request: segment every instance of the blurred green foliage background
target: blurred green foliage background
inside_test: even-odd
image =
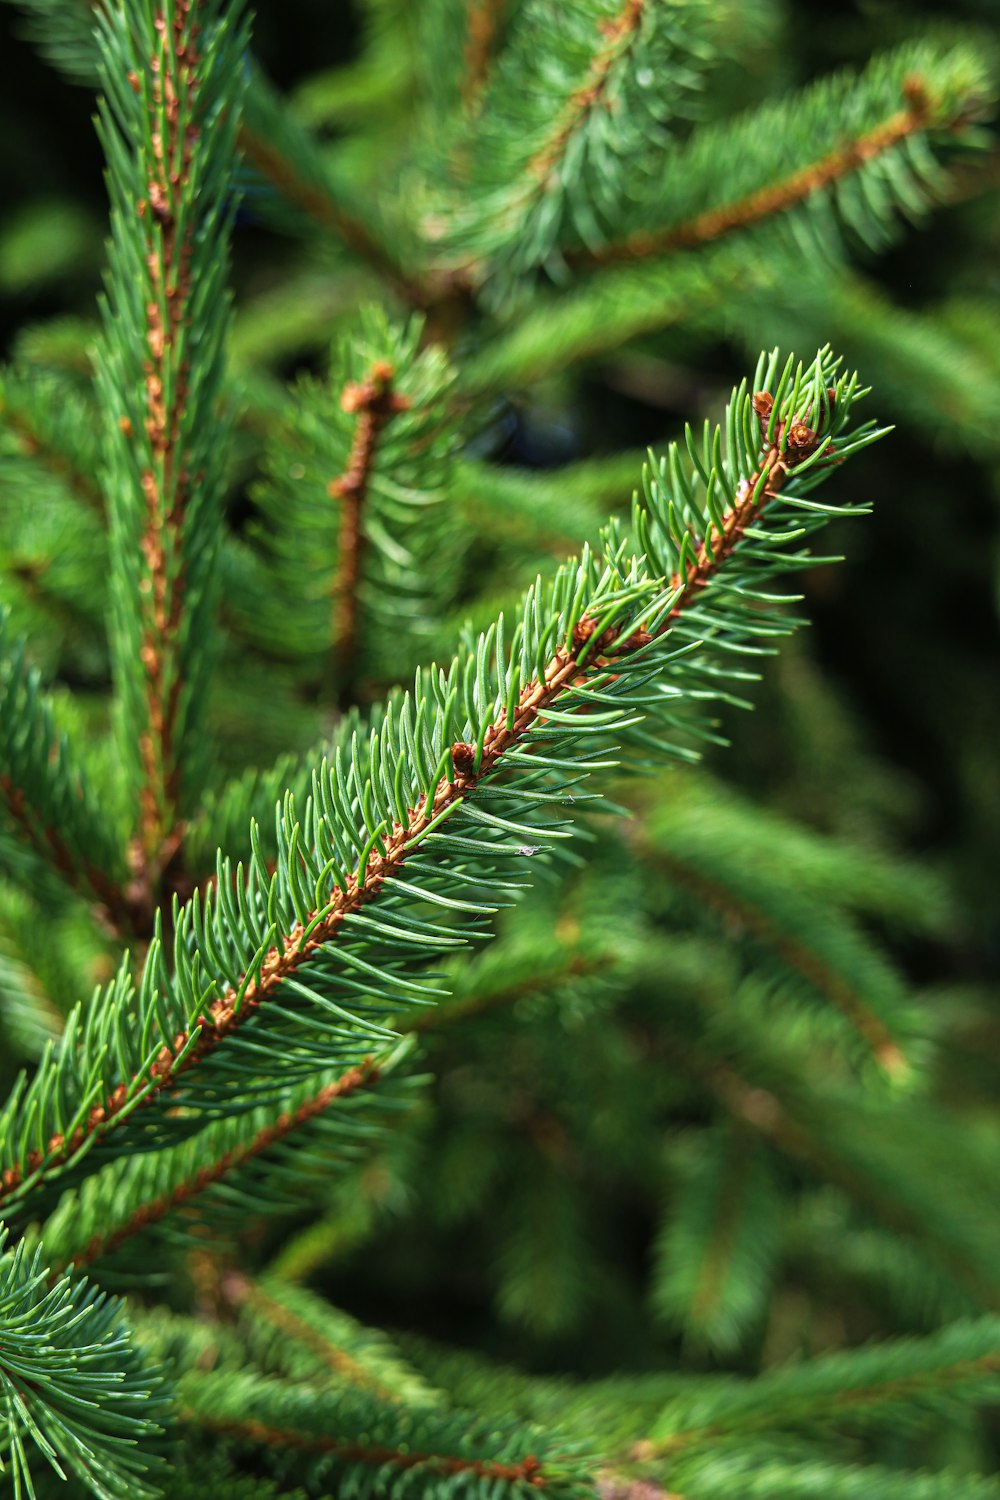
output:
[[[1000,156],[995,149],[958,170],[948,200],[891,250],[862,264],[869,296],[890,300],[901,310],[898,337],[881,338],[869,371],[864,301],[841,306],[839,326],[815,326],[808,305],[774,325],[763,308],[756,320],[760,342],[808,351],[827,339],[878,386],[874,410],[898,431],[860,460],[851,476],[858,498],[878,501],[872,517],[831,540],[849,553],[849,566],[818,569],[803,581],[811,630],[781,653],[757,694],[757,712],[732,726],[736,750],[709,761],[753,800],[820,831],[888,850],[942,877],[955,910],[947,926],[888,935],[895,959],[914,988],[940,991],[942,1014],[953,1018],[950,1066],[940,1086],[995,1126],[1000,1089],[1000,650],[998,569],[1000,526]],[[93,99],[52,71],[23,37],[23,19],[13,5],[0,5],[0,202],[0,342],[9,355],[32,328],[53,318],[92,318],[100,284],[106,216],[101,156],[91,123]],[[333,1299],[376,1321],[482,1342],[501,1356],[601,1370],[636,1351],[646,1336],[637,1308],[608,1293],[599,1327],[574,1305],[528,1343],[516,1306],[493,1323],[488,1215],[469,1225],[457,1208],[429,1226],[398,1203],[387,1229],[352,1253],[350,1234],[324,1285]],[[506,414],[505,461],[538,468],[663,441],[689,416],[716,406],[747,365],[746,349],[722,317],[715,326],[674,329],[591,364],[577,383],[553,382]],[[787,4],[775,33],[718,83],[727,110],[781,81],[788,89],[946,21],[997,30],[998,0],[856,0],[814,9]],[[323,309],[323,259],[243,216],[235,234],[236,344],[282,377],[320,367],[341,309]],[[322,75],[355,55],[359,23],[349,3],[262,0],[254,26],[256,51],[265,69],[306,118],[322,96]],[[464,1094],[469,1045],[485,1057],[504,1042],[487,1028],[436,1044],[444,1112],[432,1153],[452,1184],[490,1174],[491,1098]],[[497,1206],[514,1186],[541,1203],[521,1216],[545,1237],[559,1232],[559,1176],[578,1130],[585,1160],[594,1118],[558,1123],[544,1101],[558,1086],[540,1079],[515,1156],[497,1169]],[[598,1237],[614,1243],[620,1274],[642,1280],[651,1254],[649,1207],[616,1168],[606,1133],[596,1148],[605,1179],[579,1171],[601,1197]],[[613,1055],[579,1023],[594,1092],[627,1095],[630,1057]],[[637,1182],[648,1164],[633,1151],[644,1118],[672,1105],[667,1081],[663,1097],[637,1100],[635,1121],[618,1123]],[[448,1153],[448,1110],[483,1116]],[[309,272],[312,294],[306,311],[281,301],[284,287]],[[481,589],[505,587],[495,556],[483,548]],[[629,871],[604,873],[627,909]],[[562,1280],[550,1293],[572,1301],[575,1288]],[[525,1077],[536,1063],[526,1042]]]

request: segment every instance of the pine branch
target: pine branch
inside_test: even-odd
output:
[[[691,438],[689,474],[674,448],[632,518],[639,555],[628,558],[628,541],[611,531],[605,555],[560,569],[548,592],[531,591],[509,655],[502,643],[502,621],[446,674],[418,676],[415,698],[388,712],[349,770],[339,757],[315,779],[302,823],[290,802],[278,813],[279,869],[269,875],[257,844],[246,880],[220,860],[214,892],[202,903],[197,896],[177,916],[172,975],[154,942],[136,997],[124,972],[88,1015],[87,1026],[4,1112],[8,1125],[40,1105],[30,1148],[19,1130],[0,1129],[6,1148],[5,1197],[12,1205],[86,1155],[91,1170],[132,1115],[144,1133],[167,1129],[178,1102],[215,1109],[237,1081],[260,1080],[260,1027],[271,1037],[271,1088],[280,1054],[282,1085],[331,1062],[331,1044],[347,1068],[392,1034],[370,1016],[395,1016],[435,992],[408,973],[463,939],[417,914],[426,900],[460,913],[473,931],[494,908],[468,896],[511,887],[502,865],[567,832],[550,814],[602,752],[584,749],[588,736],[652,742],[636,725],[636,708],[648,707],[668,736],[657,749],[689,754],[682,740],[701,702],[720,696],[717,651],[759,651],[754,638],[770,639],[792,627],[757,610],[763,580],[805,561],[806,553],[779,550],[822,524],[832,510],[807,499],[859,393],[856,378],[841,378],[831,396],[832,362],[823,354],[808,371],[762,359],[755,385],[775,384],[752,399],[741,389],[728,412],[726,459],[720,430],[706,433],[702,453]],[[842,458],[877,435],[863,428],[837,449]],[[113,1037],[114,1062],[92,1051],[103,1036]]]
[[[564,159],[569,143],[589,114],[604,106],[614,67],[634,44],[649,0],[624,0],[615,14],[597,24],[602,40],[592,58],[585,79],[571,94],[548,136],[528,160],[525,176],[533,182],[535,193],[543,190],[550,176]]]
[[[98,455],[94,438],[94,411],[71,382],[56,378],[52,373],[8,366],[0,375],[0,428],[6,427],[24,454],[57,479],[66,491],[97,515],[103,515],[103,499],[96,481]]]
[[[247,48],[245,37],[234,60],[233,88],[246,81],[245,116],[239,127],[238,146],[246,161],[260,177],[264,193],[250,189],[256,210],[287,228],[289,220],[299,228],[318,228],[331,234],[385,277],[408,307],[425,308],[434,297],[433,284],[405,270],[387,227],[373,225],[349,188],[330,171],[309,132],[297,124],[264,76],[254,67],[245,81]],[[91,86],[100,81],[100,56],[94,29],[107,29],[108,11],[102,0],[8,0],[32,18],[32,38],[51,63],[75,81]]]
[[[713,125],[697,133],[666,162],[664,177],[656,184],[655,209],[644,203],[632,216],[645,216],[669,203],[675,220],[662,228],[637,227],[618,240],[571,254],[569,263],[581,267],[654,256],[705,245],[817,200],[841,212],[850,230],[869,243],[883,243],[890,233],[892,209],[914,213],[927,197],[926,180],[933,184],[937,173],[926,147],[915,149],[931,133],[958,136],[987,110],[992,93],[988,77],[969,46],[955,46],[946,52],[913,43],[896,54],[874,60],[859,80],[845,73],[820,82],[794,100],[765,106],[734,124]],[[821,233],[828,233],[833,215],[813,220]],[[708,205],[683,217],[686,206],[701,198]],[[834,136],[829,150],[815,155],[816,142]],[[856,191],[848,195],[847,180],[858,177]]]
[[[699,863],[697,851],[686,858],[664,847],[653,856],[668,878],[727,921],[744,929],[752,938],[771,951],[841,1014],[886,1076],[904,1079],[912,1069],[904,1045],[902,997],[892,975],[841,915],[824,910],[818,914],[793,891],[755,875],[749,895],[741,882],[739,869],[712,867],[711,856]],[[895,1005],[887,1017],[881,1013],[887,991]],[[776,920],[775,912],[780,910],[782,921]]]
[[[669,1483],[674,1500],[732,1500],[733,1494],[752,1494],[754,1500],[837,1500],[996,1500],[1000,1493],[1000,1481],[950,1468],[938,1473],[890,1468],[881,1464],[839,1464],[821,1456],[798,1459],[777,1457],[762,1444],[761,1448],[706,1456],[672,1467]],[[603,1500],[671,1500],[664,1492],[649,1484],[648,1498],[641,1488],[647,1481],[634,1481],[634,1489],[623,1489],[617,1497],[613,1490]]]
[[[621,1372],[602,1379],[581,1381],[562,1375],[538,1376],[489,1360],[480,1354],[437,1344],[412,1334],[397,1338],[407,1358],[449,1399],[490,1417],[516,1416],[548,1430],[556,1429],[605,1453],[618,1453],[649,1432],[651,1425],[669,1401],[689,1391],[695,1381],[706,1386],[717,1383],[714,1378],[700,1379],[689,1372],[663,1371],[632,1375]]]
[[[105,98],[99,129],[109,161],[113,236],[99,386],[108,424],[105,485],[111,511],[113,643],[122,712],[122,752],[138,805],[139,877],[154,891],[162,867],[177,855],[185,815],[199,781],[202,741],[196,722],[213,660],[214,565],[221,532],[222,452],[219,405],[227,314],[225,282],[233,204],[229,195],[242,90],[245,29],[227,12],[225,26],[219,30],[220,0],[164,0],[163,5],[134,20],[117,11],[99,20]]]
[[[223,1295],[228,1305],[240,1313],[238,1331],[252,1360],[264,1372],[319,1387],[333,1383],[368,1392],[382,1402],[424,1406],[439,1404],[440,1397],[402,1358],[386,1336],[363,1325],[305,1289],[288,1285],[273,1275],[257,1281],[236,1271],[223,1278]]]
[[[861,1221],[850,1210],[849,1200],[843,1194],[838,1201],[823,1197],[806,1199],[787,1222],[784,1252],[807,1286],[817,1287],[827,1296],[841,1288],[880,1315],[890,1314],[893,1328],[931,1332],[953,1319],[977,1316],[979,1309],[975,1300],[948,1271],[928,1258],[918,1243],[906,1240],[893,1230]]]
[[[428,233],[441,233],[438,221],[447,219],[446,257],[461,277],[484,283],[486,270],[519,274],[558,256],[567,237],[582,243],[600,242],[619,202],[628,195],[636,157],[663,145],[675,120],[689,112],[705,61],[703,37],[708,11],[704,6],[658,5],[647,0],[587,0],[571,9],[554,9],[542,0],[529,0],[516,17],[511,36],[471,124],[467,121],[453,144],[453,183],[445,189],[445,212],[429,217]]]
[[[575,290],[539,298],[478,352],[463,371],[463,387],[471,393],[495,392],[538,380],[577,361],[620,349],[628,339],[681,324],[731,317],[739,326],[745,296],[754,307],[781,305],[784,287],[805,277],[803,255],[821,265],[843,257],[849,239],[877,249],[892,241],[902,221],[922,213],[947,182],[931,146],[962,139],[988,107],[994,88],[980,56],[969,44],[943,49],[915,44],[875,61],[860,80],[842,74],[821,82],[797,98],[762,107],[739,122],[705,126],[667,157],[652,200],[656,214],[668,203],[677,219],[671,230],[755,197],[798,173],[815,152],[817,139],[832,138],[829,159],[841,149],[843,121],[855,124],[858,138],[898,115],[906,79],[919,77],[932,111],[922,127],[846,174],[769,213],[748,219],[744,229],[678,249],[661,264],[656,259],[597,267]],[[643,199],[636,234],[648,230],[649,200]]]
[[[635,231],[623,241],[567,257],[573,266],[607,264],[696,247],[716,240],[733,232],[751,227],[772,216],[786,212],[929,127],[933,121],[931,103],[921,79],[916,77],[904,80],[903,93],[907,105],[855,139],[771,185],[759,189],[727,205],[706,211],[671,229],[659,231]]]
[[[752,857],[753,871],[771,883],[784,879],[788,888],[806,894],[825,909],[849,909],[857,918],[874,919],[896,929],[938,938],[954,921],[943,882],[937,872],[892,855],[872,840],[835,837],[777,813],[752,796],[703,773],[674,775],[660,782],[644,826],[652,846],[696,860],[700,850],[703,864],[710,856],[715,867],[744,870]]]
[[[379,673],[398,681],[404,625],[424,640],[454,572],[455,533],[445,512],[457,435],[456,421],[446,405],[455,377],[440,348],[420,349],[421,319],[396,328],[374,307],[363,312],[357,331],[340,340],[329,381],[301,380],[294,409],[270,442],[265,457],[266,482],[255,495],[263,517],[258,539],[267,567],[266,594],[245,599],[246,630],[273,654],[305,660],[327,682],[333,677],[340,703],[347,704],[358,681]]]
[[[715,1130],[682,1157],[680,1176],[657,1238],[652,1298],[654,1309],[665,1322],[679,1328],[693,1346],[725,1351],[739,1348],[747,1332],[761,1323],[778,1257],[782,1202],[766,1152],[746,1131],[731,1127]]]
[[[783,327],[794,328],[798,337],[812,325],[836,330],[839,340],[856,350],[891,410],[930,435],[941,448],[989,458],[997,451],[998,437],[994,415],[1000,402],[1000,377],[995,356],[997,321],[993,307],[974,308],[972,317],[961,318],[960,310],[941,303],[919,312],[893,301],[868,280],[845,271],[838,275],[804,276],[793,285],[787,282],[764,297],[747,296],[737,309],[726,309],[726,332],[735,329],[744,345],[757,349],[759,331],[766,326],[769,338]]]
[[[154,1457],[139,1455],[136,1445],[158,1434],[166,1408],[161,1380],[146,1371],[134,1352],[120,1306],[81,1280],[64,1279],[51,1286],[38,1249],[30,1260],[22,1242],[14,1251],[3,1251],[7,1231],[0,1230],[0,1448],[9,1449],[16,1495],[33,1495],[26,1441],[63,1477],[62,1461],[102,1500],[153,1500],[158,1465]]]
[[[41,696],[39,673],[28,666],[24,644],[10,639],[5,615],[0,612],[0,834],[12,843],[11,855],[36,886],[43,901],[52,901],[52,877],[88,900],[99,902],[119,931],[132,931],[132,907],[122,880],[123,872],[115,831],[97,809],[65,734],[58,732],[50,703]]]
[[[245,1375],[206,1376],[190,1373],[181,1380],[181,1419],[199,1429],[271,1452],[264,1462],[280,1463],[283,1449],[332,1459],[339,1484],[363,1498],[379,1495],[390,1476],[394,1494],[432,1500],[447,1496],[472,1497],[488,1482],[496,1495],[527,1496],[541,1489],[564,1500],[593,1494],[583,1464],[570,1445],[541,1432],[511,1423],[486,1423],[465,1412],[442,1412],[433,1407],[403,1409],[396,1402],[382,1403],[356,1390],[317,1392]]]
[[[960,1394],[965,1400],[992,1401],[1000,1387],[1000,1323],[994,1317],[959,1322],[924,1339],[904,1339],[828,1355],[743,1382],[732,1380],[676,1400],[666,1407],[648,1439],[634,1446],[633,1457],[641,1463],[698,1448],[705,1450],[759,1433],[787,1430],[823,1431],[878,1422],[902,1410],[932,1410]]]
[[[331,1175],[373,1152],[424,1081],[412,1076],[394,1084],[393,1075],[405,1048],[376,1066],[370,1060],[335,1077],[330,1070],[289,1092],[273,1107],[246,1110],[208,1126],[171,1150],[115,1161],[66,1198],[46,1224],[44,1237],[49,1255],[75,1270],[110,1261],[112,1270],[144,1262],[149,1246],[123,1258],[121,1249],[163,1225],[169,1240],[196,1237],[202,1246],[206,1230],[224,1243],[245,1230],[247,1217],[300,1211],[304,1203],[329,1190]],[[322,1173],[316,1172],[316,1159],[323,1159]]]
[[[967,1212],[970,1198],[985,1204],[997,1161],[992,1151],[974,1149],[926,1099],[910,1101],[831,1084],[827,1068],[819,1074],[805,1049],[782,1038],[754,986],[745,982],[735,1002],[721,1009],[675,1003],[661,1018],[672,1036],[672,1049],[688,1071],[706,1085],[741,1128],[749,1128],[793,1162],[837,1186],[895,1233],[910,1238],[932,1265],[972,1295],[978,1308],[997,1305],[998,1287],[993,1246],[998,1230],[997,1220],[984,1210],[973,1216]],[[921,1158],[921,1174],[906,1173],[904,1164],[917,1151]]]

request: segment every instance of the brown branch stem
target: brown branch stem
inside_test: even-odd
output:
[[[364,382],[347,384],[341,396],[341,407],[357,417],[351,449],[344,474],[329,483],[328,494],[341,502],[337,567],[333,588],[333,661],[338,694],[342,707],[351,701],[351,692],[356,676],[359,635],[359,588],[362,576],[364,547],[363,511],[372,474],[380,433],[393,416],[409,408],[408,400],[392,391],[393,367],[385,361],[377,361]]]
[[[146,303],[145,428],[150,460],[140,477],[147,514],[140,547],[146,570],[141,596],[142,638],[139,655],[145,678],[146,722],[138,744],[145,778],[140,794],[138,882],[161,861],[164,845],[176,840],[179,775],[177,736],[182,686],[176,660],[185,593],[184,567],[177,565],[185,516],[199,476],[191,476],[185,463],[181,425],[188,393],[188,362],[176,359],[189,318],[193,218],[182,209],[198,125],[187,123],[199,93],[197,30],[191,18],[191,0],[177,0],[172,24],[161,9],[154,17],[156,48],[150,62],[152,160],[147,160],[145,194],[135,209],[145,228],[149,296]],[[186,228],[178,234],[178,219]]]
[[[198,1168],[191,1178],[149,1203],[140,1205],[120,1227],[106,1234],[94,1236],[82,1250],[71,1258],[70,1264],[78,1269],[91,1265],[146,1228],[163,1220],[173,1209],[186,1207],[195,1197],[318,1116],[338,1100],[378,1084],[382,1075],[370,1060],[361,1067],[352,1068],[301,1105],[293,1114],[282,1114],[273,1125],[265,1127],[245,1146],[229,1151],[212,1164]],[[462,1005],[405,1018],[399,1026],[400,1034],[422,1033],[513,1002],[538,989],[574,975],[596,971],[600,961],[574,955],[557,976],[540,974],[534,983],[529,982]]]

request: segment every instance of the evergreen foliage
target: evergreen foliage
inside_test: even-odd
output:
[[[913,955],[934,954],[934,979],[985,910],[934,860],[909,859],[914,827],[906,782],[883,760],[797,630],[822,617],[841,544],[863,555],[874,496],[904,570],[915,520],[873,406],[938,444],[939,463],[997,465],[996,315],[977,239],[965,281],[935,289],[928,307],[899,308],[878,282],[943,202],[971,201],[983,213],[995,58],[987,38],[954,28],[915,38],[887,24],[886,46],[811,79],[772,0],[363,0],[357,55],[283,97],[251,54],[251,19],[236,0],[15,0],[29,36],[62,74],[97,91],[111,222],[100,319],[62,318],[23,329],[0,380],[0,1449],[16,1496],[560,1500],[985,1500],[998,1494],[988,1413],[1000,1380],[992,1013],[963,959],[935,986]],[[968,549],[932,514],[935,586],[920,597],[922,673],[946,681],[926,617],[943,611],[945,555]],[[537,433],[585,422],[598,388],[602,436],[561,464],[538,464]],[[662,432],[614,434],[621,392],[652,394]],[[749,359],[727,404],[716,371],[739,345]],[[247,275],[244,230],[275,269]],[[970,781],[986,777],[989,734],[970,752]],[[732,712],[763,698],[767,729]]]

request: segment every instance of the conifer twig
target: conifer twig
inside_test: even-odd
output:
[[[53,866],[71,888],[99,903],[117,932],[126,935],[133,930],[134,911],[125,891],[114,879],[88,861],[81,860],[74,855],[63,839],[57,827],[40,820],[21,787],[15,785],[8,775],[0,773],[0,799],[25,842]]]
[[[289,1428],[273,1427],[253,1419],[216,1418],[183,1406],[179,1414],[183,1420],[206,1430],[276,1448],[289,1447],[315,1453],[332,1455],[343,1461],[388,1468],[400,1472],[422,1467],[441,1474],[474,1476],[481,1479],[525,1484],[541,1490],[546,1487],[547,1479],[542,1462],[531,1454],[513,1463],[413,1451],[339,1439],[331,1434],[312,1433]]]
[[[504,712],[487,731],[479,770],[474,769],[474,747],[459,742],[452,747],[454,775],[441,777],[432,795],[411,810],[407,824],[398,824],[385,843],[385,854],[375,853],[349,878],[345,889],[337,888],[321,922],[295,925],[282,944],[268,954],[237,1008],[236,990],[213,1002],[193,1047],[186,1033],[176,1037],[173,1049],[165,1048],[150,1070],[160,1089],[210,1052],[313,954],[334,939],[348,917],[375,899],[428,828],[497,767],[502,757],[516,746],[528,731],[598,660],[610,641],[596,634],[598,621],[584,614],[574,630],[573,652],[561,646],[552,656],[543,675],[525,684],[510,727]],[[776,437],[762,461],[760,470],[743,483],[740,502],[724,516],[721,528],[713,527],[683,576],[672,578],[667,588],[680,590],[663,631],[680,618],[768,501],[778,495],[787,470]],[[620,646],[616,655],[625,655],[650,643],[649,634],[642,632]],[[803,447],[816,436],[802,425]],[[174,1059],[184,1051],[183,1061],[178,1065]]]
[[[924,1233],[936,1243],[936,1251],[962,1284],[971,1288],[985,1306],[997,1306],[998,1300],[995,1280],[964,1246],[957,1247],[928,1223],[926,1215],[914,1213],[900,1195],[888,1201],[861,1169],[819,1137],[818,1132],[770,1088],[748,1081],[729,1065],[713,1063],[689,1054],[687,1058],[738,1122],[748,1126],[789,1158],[806,1164],[869,1205],[871,1210],[900,1234]]]
[[[92,1237],[80,1250],[68,1258],[67,1264],[80,1269],[94,1264],[146,1229],[164,1220],[175,1210],[186,1209],[197,1197],[298,1131],[305,1128],[335,1104],[363,1090],[372,1091],[387,1074],[369,1058],[360,1066],[352,1067],[305,1099],[293,1112],[283,1111],[275,1122],[262,1127],[248,1142],[223,1152],[213,1163],[200,1158],[189,1175],[166,1191],[137,1204],[124,1222]],[[557,973],[540,972],[534,982],[526,981],[483,997],[475,996],[464,1004],[405,1016],[397,1028],[403,1036],[448,1028],[451,1023],[514,1003],[537,990],[550,989],[569,978],[595,972],[609,960],[607,955],[587,957],[575,952]]]
[[[71,1258],[70,1264],[77,1269],[93,1264],[145,1229],[161,1221],[176,1209],[185,1207],[196,1197],[326,1111],[337,1101],[379,1082],[380,1070],[369,1060],[361,1066],[348,1069],[341,1077],[326,1085],[291,1114],[282,1113],[274,1123],[263,1127],[249,1142],[226,1153],[216,1161],[201,1166],[190,1180],[179,1183],[172,1190],[151,1202],[140,1204],[123,1224],[105,1235],[94,1236],[82,1250]]]
[[[977,1357],[961,1357],[932,1369],[923,1368],[866,1385],[845,1385],[842,1389],[823,1391],[823,1418],[827,1424],[849,1419],[852,1413],[892,1403],[918,1401],[922,1395],[972,1382],[1000,1371],[1000,1351],[999,1347]],[[766,1408],[751,1414],[739,1413],[733,1422],[722,1421],[683,1429],[663,1437],[641,1440],[634,1445],[629,1456],[639,1464],[675,1454],[686,1449],[706,1446],[737,1431],[769,1430],[778,1425],[775,1412]],[[810,1398],[806,1394],[802,1404],[807,1405]]]
[[[571,94],[555,123],[551,134],[527,163],[524,174],[532,198],[539,197],[548,190],[549,181],[574,134],[589,114],[601,106],[609,83],[613,67],[638,33],[645,12],[650,6],[650,0],[624,0],[617,15],[601,24],[600,29],[605,41],[594,54],[587,77]]]
[[[734,919],[755,937],[769,946],[794,970],[799,973],[840,1011],[869,1048],[873,1056],[888,1075],[904,1077],[910,1066],[902,1049],[880,1016],[873,1012],[838,973],[800,939],[780,929],[776,923],[741,893],[715,883],[701,871],[672,853],[658,848],[655,857],[675,878],[726,919]]]
[[[68,490],[98,516],[103,516],[104,510],[103,497],[92,476],[86,474],[72,463],[69,457],[50,441],[36,422],[32,421],[32,411],[20,402],[16,407],[7,399],[0,397],[0,418],[18,442],[24,456],[35,460],[50,473],[65,484]]]
[[[341,396],[341,407],[357,416],[352,446],[344,473],[329,483],[328,494],[342,502],[338,542],[338,563],[333,590],[333,656],[338,692],[342,706],[349,702],[356,673],[359,625],[359,587],[362,575],[364,543],[363,510],[381,432],[392,416],[409,408],[408,398],[393,392],[394,369],[387,361],[376,361],[365,381],[348,383]]]
[[[160,0],[135,12],[111,9],[98,22],[104,92],[98,125],[112,167],[107,175],[112,202],[112,263],[98,363],[99,394],[106,425],[104,484],[110,516],[112,649],[119,703],[120,751],[133,805],[132,863],[136,906],[152,918],[168,868],[180,868],[185,816],[201,779],[205,741],[197,722],[214,659],[216,560],[221,539],[224,436],[229,424],[222,389],[229,300],[225,290],[229,232],[235,208],[228,176],[236,167],[235,138],[246,80],[235,59],[246,45],[246,26],[237,9],[220,34],[217,22],[219,0]]]
[[[332,1342],[330,1338],[271,1296],[259,1282],[239,1271],[230,1271],[223,1276],[222,1293],[224,1300],[236,1309],[247,1305],[285,1336],[305,1346],[338,1376],[355,1386],[369,1391],[383,1400],[394,1402],[400,1399],[399,1395],[381,1382],[345,1349]]]
[[[505,709],[486,729],[478,769],[475,746],[459,742],[451,747],[452,775],[444,774],[430,793],[423,795],[378,847],[373,841],[364,860],[320,909],[293,923],[288,932],[239,983],[211,1002],[193,1029],[178,1032],[171,1045],[164,1045],[144,1076],[141,1096],[134,1095],[137,1080],[121,1081],[104,1102],[93,1106],[67,1141],[61,1135],[27,1156],[28,1172],[57,1169],[94,1136],[102,1136],[123,1111],[132,1112],[172,1089],[263,1006],[311,957],[334,941],[347,922],[378,897],[425,835],[480,785],[564,696],[583,683],[594,668],[601,670],[650,644],[652,636],[643,629],[617,645],[612,657],[605,655],[617,637],[614,627],[599,632],[599,620],[585,612],[573,629],[572,647],[558,646],[540,675],[525,682],[511,716]],[[666,583],[673,604],[658,633],[664,636],[695,602],[716,571],[781,490],[791,466],[811,458],[826,442],[799,417],[775,423],[772,417],[773,399],[766,391],[754,397],[754,409],[766,440],[758,468],[739,483],[733,508],[708,525],[706,535],[690,562]],[[19,1166],[6,1169],[0,1199],[20,1187],[25,1176]]]
[[[754,226],[771,217],[787,211],[899,145],[928,126],[933,117],[932,99],[923,80],[915,74],[903,82],[905,106],[861,135],[772,184],[756,190],[729,204],[708,210],[683,223],[661,230],[636,230],[621,241],[569,251],[566,261],[577,269],[639,259],[708,244],[734,232]]]

